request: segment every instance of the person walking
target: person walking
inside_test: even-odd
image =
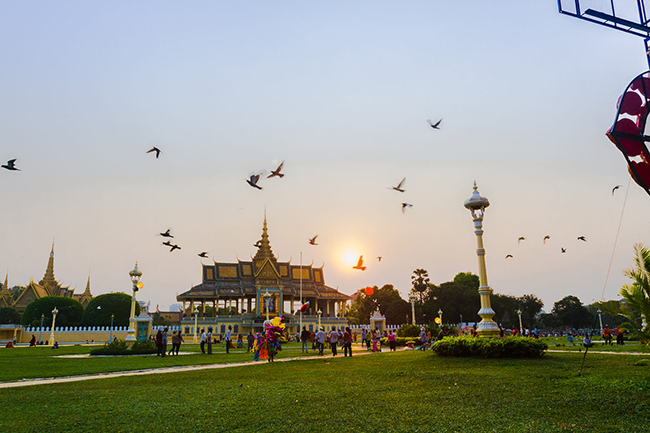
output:
[[[176,339],[175,341],[176,335],[176,331],[172,331],[172,336],[171,341],[172,339],[172,344],[170,349],[167,353],[168,355],[172,355],[174,353],[176,346]]]
[[[302,353],[308,353],[308,344],[310,337],[310,332],[306,330],[306,326],[303,326],[303,329],[300,335],[300,339],[302,343]]]
[[[367,331],[365,341],[366,345],[366,349],[369,350],[370,350],[371,342],[371,333]]]
[[[202,354],[205,354],[206,335],[204,329],[201,330],[200,339],[200,346]]]
[[[337,354],[337,343],[339,339],[339,334],[336,329],[337,328],[333,327],[330,333],[329,337],[330,347],[332,352],[332,356],[336,356]]]
[[[392,330],[390,330],[387,339],[389,346],[390,351],[395,351],[396,349],[396,338],[395,334],[393,334]]]
[[[35,335],[32,335],[32,339],[31,337],[29,344],[29,347],[35,347],[36,343],[36,340]]]
[[[208,327],[208,332],[206,336],[207,348],[207,354],[210,355],[212,354],[212,343],[213,345],[212,336],[212,327]]]
[[[604,344],[607,345],[612,345],[612,333],[608,325],[605,325],[605,327],[603,330],[603,334]]]
[[[159,329],[157,332],[155,339],[155,342],[157,350],[157,356],[161,356],[162,344],[162,331]]]
[[[162,357],[164,358],[166,354],[166,349],[168,341],[168,329],[169,328],[165,327],[162,333]]]
[[[373,352],[377,352],[380,351],[379,344],[379,336],[378,336],[376,331],[374,330],[373,329],[372,336],[372,350]]]
[[[362,329],[361,336],[361,345],[363,349],[363,345],[366,344],[366,339],[367,333],[365,329]]]
[[[322,327],[321,326],[319,330],[314,337],[316,342],[320,357],[321,355],[322,357],[324,348],[325,340],[327,336]]]
[[[172,353],[175,347],[175,355],[179,354],[180,347],[182,342],[183,344],[184,340],[182,337],[181,332],[180,330],[176,332],[176,333],[172,338]]]
[[[228,355],[230,347],[231,343],[231,330],[232,328],[229,324],[226,334],[225,338],[226,348],[226,352]]]
[[[349,351],[349,355],[351,358],[352,354],[352,349],[351,351],[352,343],[352,337],[351,332],[349,327],[346,327],[342,338],[342,342],[344,350],[344,356],[347,357]]]
[[[255,340],[255,336],[252,333],[252,329],[251,331],[250,329],[249,334],[247,337],[247,352],[250,353],[253,347],[253,344]]]

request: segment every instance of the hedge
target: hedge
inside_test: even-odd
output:
[[[124,340],[115,339],[113,342],[105,343],[103,347],[91,350],[90,355],[130,355],[151,354],[158,353],[153,342],[149,340],[145,340],[137,341],[129,348]]]
[[[466,336],[462,337],[447,337],[440,340],[432,345],[432,349],[438,356],[445,356],[466,357],[468,356],[490,358],[538,358],[543,356],[548,347],[546,343],[537,339],[526,337],[486,338],[480,338]]]

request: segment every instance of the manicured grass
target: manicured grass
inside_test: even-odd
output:
[[[346,358],[332,357],[213,370],[93,380],[67,384],[44,385],[0,390],[3,414],[0,418],[0,431],[40,432],[88,431],[105,432],[150,431],[227,432],[464,432],[647,432],[650,428],[650,356],[589,354],[582,377],[577,374],[582,358],[581,353],[550,353],[540,359],[524,360],[457,358],[440,358],[430,352],[402,351]]]
[[[650,353],[650,349],[647,345],[639,343],[638,341],[626,341],[624,345],[616,345],[614,340],[614,345],[604,345],[603,339],[598,338],[593,339],[594,346],[589,349],[590,351],[611,352],[631,352]],[[575,345],[573,345],[564,337],[545,337],[547,338],[540,338],[547,343],[549,350],[556,350],[579,351],[580,348],[584,352],[583,340],[582,337],[576,338],[574,341]]]

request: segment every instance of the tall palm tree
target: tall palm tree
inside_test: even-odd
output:
[[[627,328],[639,334],[642,340],[646,341],[650,340],[650,328],[647,322],[650,317],[650,249],[639,243],[634,245],[635,255],[634,262],[635,266],[624,271],[624,275],[633,280],[633,284],[626,284],[621,287],[620,294],[624,299],[620,304],[620,309],[619,314],[627,318],[631,323],[622,325],[621,327]]]
[[[428,272],[423,269],[416,269],[411,277],[413,286],[411,292],[415,294],[419,299],[419,303],[422,304],[424,300],[425,293],[429,287],[429,279]]]

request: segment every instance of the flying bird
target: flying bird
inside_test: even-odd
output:
[[[1,167],[6,169],[9,170],[15,171],[19,171],[21,170],[15,167],[15,163],[16,159],[12,159],[8,161],[6,165],[2,165]]]
[[[403,192],[405,191],[402,187],[405,181],[405,178],[396,186],[390,188],[399,192]]]
[[[623,186],[624,185],[616,185],[612,190],[612,196],[613,196],[615,191]]]
[[[257,185],[258,180],[259,182],[260,174],[255,174],[257,175],[251,175],[250,178],[245,181],[251,186],[260,190],[263,188]]]
[[[586,242],[586,240],[585,236],[580,236],[576,239],[579,240]]]
[[[519,237],[518,239],[518,243],[520,243],[520,241],[525,240],[525,237],[521,236],[523,237]]]
[[[169,238],[173,238],[174,236],[170,234],[170,229],[167,229],[166,232],[162,233],[160,233],[160,237],[161,236]]]
[[[365,271],[366,267],[367,266],[363,266],[363,256],[360,256],[358,262],[356,266],[353,266],[353,269],[358,269],[362,271]]]
[[[543,239],[544,245],[546,241],[546,240],[550,239],[550,235],[546,235]]]
[[[203,258],[207,258],[207,252],[202,252],[198,254],[198,256]]]
[[[145,153],[150,153],[155,152],[157,160],[159,157],[160,153],[162,153],[160,149],[154,146],[149,150]]]
[[[172,252],[177,249],[180,250],[181,248],[181,247],[175,244],[171,246],[170,252]]]
[[[412,204],[406,203],[402,203],[402,212],[405,213],[405,208],[411,208],[412,206]]]
[[[259,248],[263,245],[261,245],[261,240],[258,240],[254,245],[254,247]]]
[[[267,178],[269,178],[277,176],[281,178],[285,176],[284,175],[283,173],[280,173],[284,163],[283,161],[277,168],[276,170],[272,170],[271,173]]]
[[[562,247],[561,248],[561,253],[566,253],[566,249]]]
[[[378,261],[381,262],[382,258],[380,255],[378,258],[377,256]]]
[[[164,241],[166,242],[161,243],[166,246],[171,247],[174,245],[169,241]]]
[[[505,259],[512,258],[514,258],[512,257],[514,256],[509,254],[505,256]]]
[[[309,244],[312,245],[318,245],[315,241],[318,236],[319,235],[314,236],[313,238],[309,239]]]
[[[439,119],[435,124],[430,121],[432,120],[427,120],[427,121],[433,129],[439,129],[439,126],[442,120],[443,119]]]

